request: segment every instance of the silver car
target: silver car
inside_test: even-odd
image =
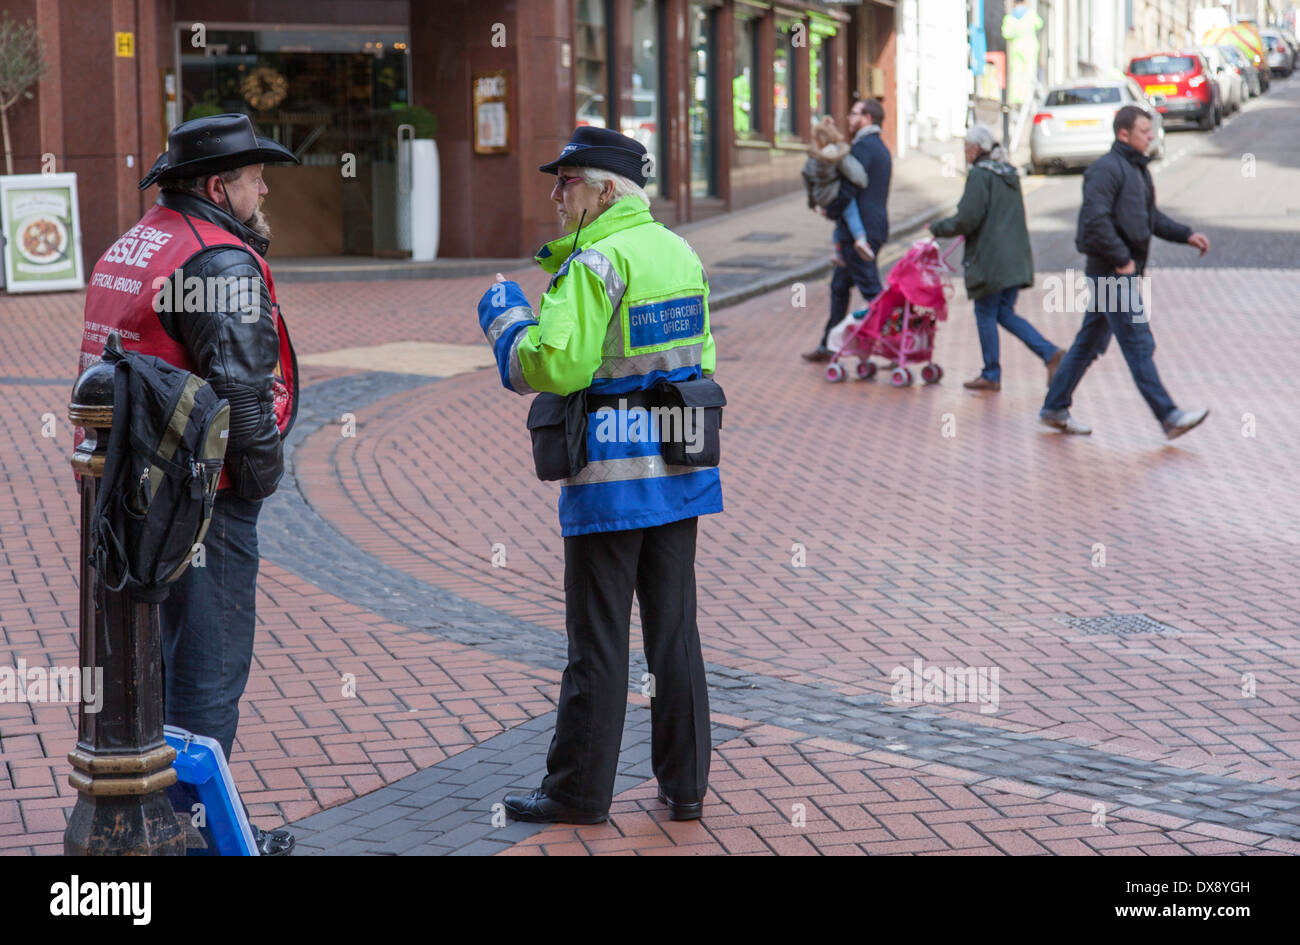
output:
[[[1278,27],[1278,31],[1281,33],[1283,38],[1290,47],[1292,52],[1292,64],[1293,68],[1300,68],[1300,41],[1293,32],[1284,27]]]
[[[1165,135],[1161,117],[1133,79],[1078,78],[1051,88],[1035,116],[1030,141],[1032,171],[1038,175],[1050,168],[1062,169],[1086,166],[1110,150],[1114,140],[1113,119],[1120,108],[1126,105],[1136,105],[1146,110],[1153,123],[1154,137],[1148,153],[1157,158],[1164,158]]]
[[[1227,61],[1216,45],[1199,47],[1207,61],[1215,81],[1219,88],[1222,111],[1224,115],[1238,111],[1246,98],[1244,78]]]
[[[1236,46],[1228,44],[1220,44],[1215,47],[1226,61],[1242,78],[1244,87],[1244,99],[1249,99],[1263,94],[1261,83],[1258,71],[1251,60]]]
[[[1289,77],[1293,71],[1294,65],[1292,49],[1283,37],[1281,33],[1276,30],[1266,28],[1259,32],[1263,43],[1266,62],[1273,75]]]

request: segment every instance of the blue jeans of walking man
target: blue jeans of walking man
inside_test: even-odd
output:
[[[1019,291],[1019,287],[1010,287],[975,300],[974,307],[979,339],[985,363],[980,376],[988,380],[1000,382],[999,342],[998,329],[999,323],[1032,350],[1045,363],[1057,352],[1057,347],[1045,338],[1026,320],[1015,313],[1014,308]]]
[[[1148,322],[1144,301],[1139,292],[1140,272],[1132,276],[1109,276],[1110,281],[1099,282],[1100,275],[1087,275],[1091,303],[1075,340],[1060,364],[1043,406],[1043,412],[1066,411],[1071,405],[1073,392],[1091,363],[1105,350],[1113,333],[1124,355],[1134,382],[1158,421],[1164,422],[1177,409],[1160,379],[1153,360],[1155,344]]]

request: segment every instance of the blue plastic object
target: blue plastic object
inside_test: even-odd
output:
[[[247,815],[234,784],[220,743],[210,737],[196,735],[178,727],[164,726],[165,741],[178,752],[173,764],[178,781],[166,789],[179,822],[187,827],[187,856],[254,856],[258,854]]]

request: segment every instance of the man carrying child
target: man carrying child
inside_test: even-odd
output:
[[[885,110],[876,100],[858,100],[850,110],[848,126],[852,139],[850,154],[865,172],[866,182],[861,186],[847,177],[851,164],[847,161],[840,162],[840,171],[846,175],[840,182],[841,193],[846,192],[859,218],[865,238],[865,247],[857,239],[847,219],[852,213],[840,213],[833,236],[836,266],[831,282],[830,314],[818,347],[802,355],[806,361],[827,362],[832,354],[826,346],[827,336],[833,327],[846,317],[851,289],[856,285],[868,303],[882,291],[875,259],[888,237],[887,203],[892,163],[890,153],[879,136]]]

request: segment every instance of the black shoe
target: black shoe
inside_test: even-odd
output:
[[[671,819],[675,821],[683,821],[700,819],[702,815],[703,801],[684,803],[675,802],[667,797],[661,788],[658,793],[658,800],[666,804],[670,811]]]
[[[264,831],[257,827],[250,825],[253,833],[255,845],[261,856],[286,856],[291,854],[296,845],[296,838],[287,830]]]
[[[607,821],[608,812],[594,813],[584,812],[566,806],[546,795],[540,788],[527,795],[506,795],[503,799],[504,806],[511,817],[520,821],[539,823],[595,824]]]

